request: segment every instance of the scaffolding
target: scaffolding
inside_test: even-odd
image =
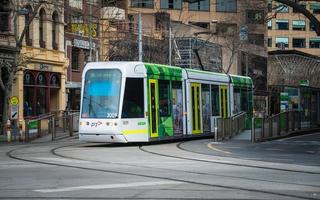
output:
[[[216,44],[203,40],[195,38],[189,37],[185,37],[183,38],[175,38],[173,44],[174,42],[174,65],[179,66],[184,68],[201,69],[217,72],[222,72],[222,49],[220,45]]]

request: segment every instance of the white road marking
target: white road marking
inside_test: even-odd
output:
[[[44,193],[63,192],[66,192],[82,190],[93,190],[102,189],[121,188],[133,187],[146,186],[164,185],[171,184],[180,184],[183,182],[173,181],[159,181],[157,182],[144,182],[126,183],[114,184],[94,185],[79,186],[73,187],[68,187],[53,189],[42,189],[34,190],[32,191]]]

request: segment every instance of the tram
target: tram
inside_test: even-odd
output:
[[[251,117],[253,100],[252,93],[253,88],[252,80],[248,77],[211,72],[150,63],[136,62],[92,62],[87,64],[83,72],[82,81],[81,103],[79,125],[79,140],[89,142],[115,143],[144,142],[181,138],[214,135],[217,118],[226,118],[242,111],[246,112]]]

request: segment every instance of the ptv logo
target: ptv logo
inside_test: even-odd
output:
[[[99,121],[97,122],[93,122],[91,123],[91,127],[96,127],[102,124],[103,123]]]

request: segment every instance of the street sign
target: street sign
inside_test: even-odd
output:
[[[14,96],[13,95],[10,99],[10,105],[14,106],[18,105],[19,101],[18,97]]]
[[[239,36],[241,41],[245,41],[248,40],[248,26],[244,25],[241,25],[240,28]]]
[[[12,105],[10,110],[11,110],[10,114],[11,112],[10,117],[10,118],[14,120],[17,119],[18,119],[18,106],[16,105],[13,106]]]

